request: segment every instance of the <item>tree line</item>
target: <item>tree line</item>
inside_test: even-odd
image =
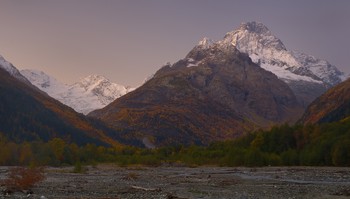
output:
[[[232,140],[212,143],[208,146],[182,146],[182,145],[162,147],[154,149],[149,149],[126,146],[117,148],[100,146],[93,144],[89,144],[82,146],[72,143],[67,143],[63,140],[59,138],[55,138],[46,142],[38,141],[17,143],[9,141],[0,133],[0,165],[9,165],[60,166],[82,164],[115,163],[123,166],[139,164],[141,165],[156,166],[164,164],[179,164],[189,166],[211,165],[220,166],[335,166],[350,166],[350,121],[346,120],[339,122],[315,125],[296,125],[292,126],[286,125],[276,126],[268,130],[260,130],[249,133],[239,138]]]

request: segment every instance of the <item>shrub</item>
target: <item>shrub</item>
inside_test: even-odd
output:
[[[25,190],[29,190],[36,184],[44,180],[45,178],[44,172],[43,168],[29,168],[19,167],[15,167],[10,169],[8,174],[7,175],[7,179],[4,180],[4,184],[8,192],[14,192],[19,191],[24,192]]]
[[[86,173],[87,171],[88,170],[84,167],[82,165],[80,161],[77,161],[74,166],[73,173]]]

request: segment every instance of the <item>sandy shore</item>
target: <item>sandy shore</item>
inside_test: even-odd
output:
[[[0,198],[37,198],[60,199],[76,198],[79,199],[87,198],[102,199],[132,199],[142,198],[149,199],[181,199],[189,198],[194,199],[201,198],[205,199],[258,198],[333,198],[337,199],[346,198],[350,198],[350,168],[314,167],[274,167],[252,168],[203,167],[192,168],[184,167],[157,167],[153,168],[145,167],[137,167],[125,168],[103,165],[105,166],[89,167],[87,172],[83,174],[76,174],[71,172],[74,168],[46,168],[46,180],[36,186],[33,190],[34,194],[28,195],[21,193],[16,193],[10,196],[1,195]],[[0,167],[0,179],[5,179],[8,167]],[[6,188],[0,187],[1,191]]]

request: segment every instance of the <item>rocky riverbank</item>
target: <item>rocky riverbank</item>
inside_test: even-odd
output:
[[[312,167],[274,167],[252,168],[203,167],[192,168],[184,167],[138,167],[124,168],[108,165],[102,166],[88,167],[86,173],[79,174],[72,172],[74,168],[47,168],[45,172],[47,176],[45,180],[33,188],[33,194],[16,193],[9,196],[1,195],[0,198],[14,198],[69,199],[108,199],[135,199],[139,198],[152,199],[195,199],[200,198],[207,199],[242,198],[318,198],[330,198],[341,199],[350,197],[350,168]],[[9,167],[0,167],[0,179],[4,179]],[[3,185],[0,189],[4,191]]]

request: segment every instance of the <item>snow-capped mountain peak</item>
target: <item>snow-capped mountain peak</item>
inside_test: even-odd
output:
[[[239,26],[238,30],[245,31],[253,32],[257,34],[267,34],[272,35],[269,29],[263,24],[259,22],[253,21],[251,22],[241,23],[240,28]]]
[[[267,47],[272,48],[279,50],[286,50],[286,48],[280,39],[274,36],[271,32],[266,26],[261,23],[255,22],[249,22],[247,23],[242,23],[239,28],[230,32],[226,33],[223,42],[226,43],[230,43],[238,48],[243,48],[248,49],[252,51],[253,49],[260,50]]]
[[[287,83],[296,95],[300,103],[306,106],[317,97],[319,96],[329,88],[339,83],[345,79],[344,73],[338,70],[335,66],[324,60],[295,51],[289,51],[280,39],[275,36],[264,24],[257,22],[249,22],[247,23],[243,23],[236,29],[225,34],[224,39],[212,43],[206,38],[200,41],[198,45],[187,55],[187,58],[192,58],[196,60],[201,57],[206,53],[215,52],[218,48],[224,52],[228,52],[234,49],[247,54],[251,59],[251,60],[262,68],[275,74],[278,78]]]
[[[84,90],[87,92],[91,93],[98,97],[99,100],[104,106],[107,105],[116,99],[120,97],[133,90],[133,88],[123,86],[112,82],[105,77],[100,75],[90,75],[84,78],[83,78],[78,82],[72,85],[72,87],[76,88],[80,88]]]
[[[106,78],[102,76],[98,75],[90,75],[71,85],[67,85],[58,81],[54,78],[48,75],[41,71],[33,70],[22,70],[21,72],[30,82],[41,90],[45,92],[52,97],[71,107],[77,111],[86,114],[94,110],[102,108],[123,95],[133,90],[133,88],[126,87],[112,82]]]
[[[294,51],[288,51],[282,41],[272,34],[272,33],[264,24],[257,22],[249,22],[247,23],[242,23],[239,28],[227,33],[223,39],[217,42],[220,45],[233,45],[240,51],[248,54],[252,60],[263,68],[276,74],[278,77],[286,82],[295,81],[304,81],[322,84],[325,84],[327,87],[335,85],[343,80],[343,73],[339,71],[336,67],[332,65],[327,61],[315,58],[315,57]]]
[[[282,66],[287,65],[298,66],[298,63],[293,56],[288,53],[286,48],[280,39],[279,39],[272,34],[266,26],[261,23],[255,22],[251,22],[247,23],[244,23],[236,30],[227,33],[221,43],[227,44],[229,43],[236,47],[240,51],[248,54],[255,63],[261,62],[265,63],[282,60],[279,64]]]

